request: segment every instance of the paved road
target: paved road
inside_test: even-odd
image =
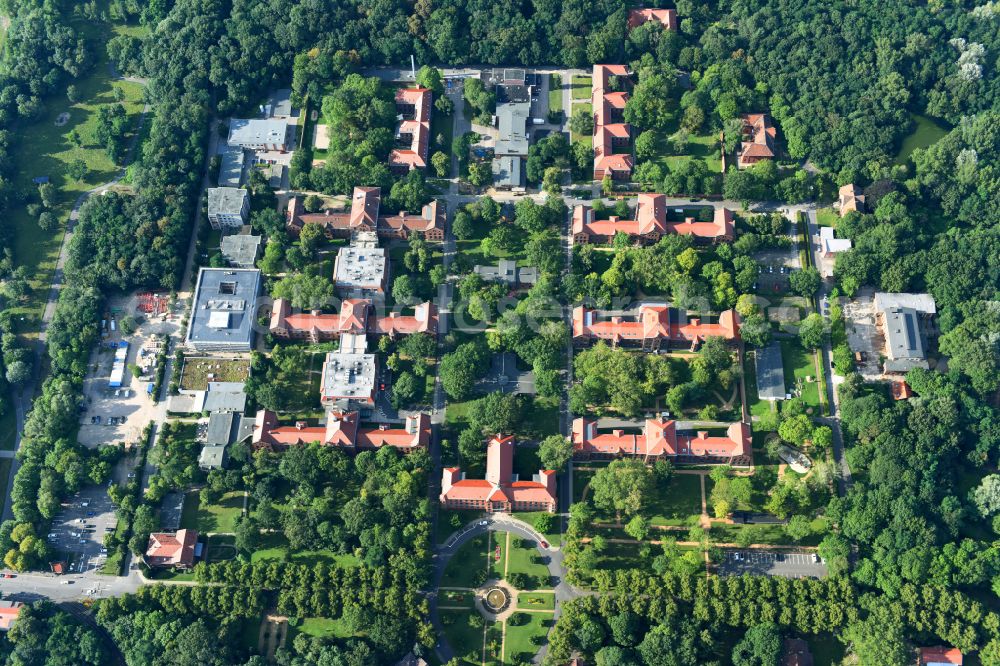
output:
[[[845,495],[854,482],[845,453],[840,422],[839,397],[834,382],[831,344],[827,341],[820,352],[822,370],[824,374],[827,394],[826,401],[832,408],[832,416],[818,419],[821,423],[829,426],[832,431],[832,449],[837,468],[838,488],[840,494]],[[804,207],[807,218],[808,249],[815,265],[820,265],[819,225],[817,220],[815,206]],[[828,299],[832,284],[823,279],[816,301],[822,315],[821,304],[824,299]]]
[[[102,576],[93,573],[87,574],[76,574],[57,576],[52,573],[18,573],[15,578],[0,580],[0,594],[6,599],[11,599],[28,603],[44,598],[59,602],[93,598],[117,596],[136,591],[143,583],[137,572],[132,572],[126,577]],[[89,589],[94,589],[94,593],[86,594]]]
[[[437,547],[433,563],[432,590],[427,596],[429,601],[431,620],[436,632],[440,639],[436,647],[437,654],[442,662],[447,662],[455,656],[444,635],[437,608],[437,590],[441,583],[445,569],[452,556],[467,542],[477,535],[488,531],[497,532],[508,532],[534,542],[539,551],[546,557],[552,585],[555,591],[556,606],[553,617],[558,618],[561,604],[585,594],[566,582],[562,551],[557,547],[551,546],[544,548],[540,545],[543,540],[542,536],[527,523],[508,514],[494,514],[488,519],[480,519],[469,523],[455,533],[442,545]],[[542,646],[534,659],[534,663],[540,664],[545,655],[548,646]]]

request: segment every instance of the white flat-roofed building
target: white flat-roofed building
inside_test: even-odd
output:
[[[359,407],[370,407],[374,405],[376,374],[376,360],[374,354],[365,354],[349,353],[339,350],[327,354],[321,378],[321,403],[326,406],[337,406],[342,408]]]
[[[249,193],[243,189],[227,187],[208,188],[208,219],[213,229],[220,229],[224,228],[237,229],[246,224],[250,209]]]
[[[230,122],[230,131],[227,143],[231,146],[236,146],[246,149],[285,152],[288,147],[288,121],[283,119],[240,119],[232,118]]]
[[[388,264],[386,260],[384,248],[349,246],[340,249],[335,261],[334,276],[335,286],[343,297],[361,296],[378,300],[384,296],[388,279]]]

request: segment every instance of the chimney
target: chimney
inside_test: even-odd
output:
[[[307,425],[305,421],[296,421],[295,426],[296,430],[302,431]]]

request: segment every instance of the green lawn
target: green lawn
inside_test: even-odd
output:
[[[563,96],[561,87],[562,83],[560,74],[549,74],[549,110],[552,112],[558,112],[563,110]]]
[[[555,623],[552,615],[547,613],[523,613],[529,618],[528,622],[520,626],[514,626],[508,621],[507,623],[503,654],[503,660],[505,664],[513,664],[530,663],[532,658],[537,652],[541,644],[545,643],[549,627]]]
[[[314,618],[303,618],[300,625],[296,627],[289,627],[289,634],[286,641],[289,645],[296,633],[306,634],[313,637],[326,639],[335,638],[349,638],[355,635],[346,626],[342,619]]]
[[[216,534],[206,538],[206,562],[212,562],[227,561],[236,557],[237,553],[235,545],[235,537],[230,535],[220,535]]]
[[[680,155],[666,154],[662,155],[658,161],[669,169],[674,169],[683,163],[692,159],[703,159],[711,173],[719,173],[721,169],[721,156],[718,136],[711,134],[706,135],[691,135],[684,154]],[[661,142],[661,148],[664,152],[673,153],[672,146],[668,143],[669,139],[663,138]]]
[[[571,85],[571,94],[572,100],[577,100],[590,99],[592,95],[592,77],[588,75],[573,75]],[[574,104],[574,109],[578,107]]]
[[[188,529],[195,529],[203,534],[212,533],[233,533],[235,528],[235,521],[242,514],[243,500],[243,492],[233,491],[224,494],[218,503],[205,506],[201,506],[199,492],[188,492],[184,505],[181,521],[181,527]]]
[[[438,528],[437,543],[444,543],[452,534],[463,526],[474,520],[485,516],[484,512],[469,510],[452,510],[440,508],[438,515]],[[458,521],[457,525],[452,522],[456,515]]]
[[[558,398],[536,397],[526,411],[524,419],[524,424],[526,432],[542,439],[550,435],[559,434],[559,425]]]
[[[916,148],[928,148],[949,133],[947,129],[928,117],[917,114],[911,114],[915,124],[915,128],[913,132],[904,138],[899,152],[893,164],[903,164],[907,162]]]
[[[251,562],[274,560],[313,565],[320,562],[330,565],[345,567],[353,567],[360,566],[359,560],[352,554],[338,554],[328,550],[298,551],[292,551],[284,535],[275,533],[265,536],[263,544],[251,554]]]
[[[487,539],[487,535],[478,535],[464,544],[451,558],[444,572],[441,583],[441,587],[456,587],[471,588],[478,587],[482,576],[481,572],[487,565],[485,554]]]
[[[667,489],[657,488],[650,501],[647,509],[651,516],[651,525],[668,525],[681,526],[689,524],[689,519],[693,516],[701,516],[701,488],[699,476],[686,474],[675,474],[670,480]]]
[[[431,155],[435,152],[442,151],[450,156],[454,125],[454,114],[447,115],[439,112],[435,109],[432,115],[431,134]],[[442,144],[437,144],[437,138],[440,134],[444,140]]]
[[[817,409],[820,407],[819,392],[814,354],[803,349],[796,339],[781,339],[780,343],[786,383],[786,387],[795,387],[800,378],[803,382],[801,397],[804,404]],[[811,377],[813,381],[806,381],[806,377]]]
[[[34,336],[37,332],[62,239],[65,223],[79,194],[114,179],[119,170],[95,139],[99,107],[115,103],[113,89],[120,88],[124,94],[123,104],[129,117],[130,137],[134,133],[142,107],[142,85],[112,80],[108,67],[105,40],[126,29],[76,18],[71,21],[89,43],[96,60],[89,75],[75,82],[81,102],[71,104],[63,95],[57,94],[45,100],[44,111],[37,121],[18,128],[18,139],[11,154],[12,162],[19,165],[13,176],[12,191],[30,192],[33,200],[37,200],[36,188],[31,181],[36,176],[48,176],[57,189],[56,204],[53,209],[60,221],[59,228],[44,232],[26,210],[27,202],[13,203],[9,211],[9,222],[16,231],[13,246],[15,264],[29,268],[31,292],[26,301],[8,308],[19,333]],[[79,158],[87,164],[88,172],[82,181],[73,180],[66,174],[67,166]],[[69,133],[74,129],[83,140],[78,148],[69,141]],[[69,114],[69,120],[62,126],[55,126],[56,119],[64,112]]]
[[[839,213],[831,207],[828,207],[817,210],[816,216],[818,225],[822,227],[836,227],[839,217]]]
[[[560,523],[558,517],[554,517],[552,521],[552,528],[547,532],[542,535],[549,541],[550,545],[557,545],[561,542]],[[515,512],[514,515],[518,518],[530,524],[534,527],[536,521],[542,514],[549,515],[545,512],[540,511],[536,512]]]
[[[438,612],[444,628],[444,635],[450,646],[461,663],[480,665],[482,661],[484,630],[483,628],[472,627],[469,623],[470,611],[442,610]]]
[[[518,595],[517,602],[519,608],[533,610],[552,610],[555,606],[555,597],[554,593],[548,592],[523,592]]]
[[[518,537],[511,535],[510,539],[512,544],[507,555],[507,569],[506,574],[517,573],[525,574],[533,578],[541,589],[549,588],[549,572],[546,565],[533,562],[533,558],[539,554],[534,542],[522,539],[523,544],[519,547],[514,546],[514,542]]]

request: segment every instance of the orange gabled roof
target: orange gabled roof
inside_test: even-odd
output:
[[[444,206],[439,206],[438,200],[434,199],[431,203],[425,205],[419,214],[401,213],[381,218],[380,222],[396,230],[404,229],[410,231],[426,232],[436,229],[444,229],[445,223],[445,217]]]
[[[650,21],[655,21],[661,24],[665,30],[677,31],[677,13],[675,9],[634,8],[629,10],[627,25],[630,30],[634,29]]]
[[[355,187],[353,191],[351,208],[349,216],[349,223],[352,228],[365,224],[374,229],[377,224],[380,202],[380,187]]]
[[[401,315],[395,312],[386,317],[379,318],[375,324],[375,332],[382,334],[390,334],[407,335],[419,333],[437,333],[438,315],[436,307],[433,303],[425,302],[415,307],[414,315]]]
[[[962,666],[963,662],[963,656],[961,651],[956,648],[936,647],[931,647],[927,648],[920,648],[919,653],[919,665],[924,666],[930,664],[949,664],[957,666]]]
[[[640,307],[635,317],[631,319],[615,316],[608,320],[598,320],[596,311],[580,305],[573,312],[573,338],[595,337],[612,340],[638,340],[662,338],[677,341],[701,341],[709,337],[722,337],[728,340],[739,339],[739,320],[734,310],[727,310],[720,314],[718,323],[703,323],[698,319],[693,319],[681,324],[679,318],[682,313],[664,305],[653,305],[647,304]],[[675,311],[679,314],[677,320],[670,318]]]
[[[174,564],[189,564],[193,562],[195,548],[198,538],[198,532],[190,529],[181,529],[174,533],[150,533],[146,554],[147,557],[165,561]]]
[[[687,217],[683,222],[667,222],[667,227],[670,232],[682,235],[690,235],[700,238],[721,239],[731,239],[734,235],[733,213],[730,209],[720,208],[715,211],[714,220],[710,222],[699,222]]]

